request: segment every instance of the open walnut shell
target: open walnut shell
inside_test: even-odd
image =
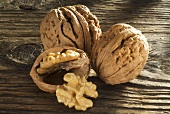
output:
[[[89,60],[85,52],[79,49],[77,49],[73,47],[55,47],[44,51],[44,52],[40,54],[34,63],[30,72],[30,75],[37,86],[42,90],[48,92],[54,93],[58,87],[63,84],[63,76],[67,73],[73,73],[76,75],[83,76],[87,78],[90,70]]]
[[[82,5],[76,5],[72,6],[60,7],[58,9],[54,9],[49,12],[44,18],[41,22],[40,28],[41,40],[43,44],[45,50],[56,46],[66,46],[75,47],[79,49],[84,50],[90,57],[91,52],[92,44],[94,44],[95,40],[101,35],[101,31],[97,17],[90,12],[90,11],[86,6]]]
[[[91,63],[93,68],[102,80],[109,84],[118,84],[127,82],[135,78],[139,75],[145,64],[147,60],[148,56],[148,51],[149,49],[147,40],[141,32],[133,27],[127,24],[120,23],[114,25],[106,32],[102,35],[98,41],[93,45],[91,57]]]

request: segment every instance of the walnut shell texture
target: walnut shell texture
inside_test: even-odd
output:
[[[119,24],[112,25],[110,29],[101,36],[97,42],[93,45],[91,57],[91,63],[93,68],[102,80],[111,85],[123,83],[127,82],[137,77],[140,73],[144,66],[146,62],[148,57],[149,49],[148,43],[146,39],[142,33],[138,30],[131,26],[127,24],[121,23],[117,23]]]
[[[44,91],[53,93],[57,91],[55,90],[62,85],[57,85],[52,83],[54,82],[45,82],[45,77],[46,79],[49,75],[51,72],[51,74],[55,72],[54,70],[58,69],[57,70],[57,72],[59,72],[65,70],[67,74],[67,72],[73,73],[80,76],[84,76],[86,78],[88,77],[90,69],[89,60],[85,52],[79,49],[72,47],[68,47],[64,46],[66,47],[57,47],[51,48],[47,50],[40,54],[34,63],[31,69],[30,74],[30,75],[34,82],[40,89]],[[73,50],[79,53],[80,53],[80,58],[76,60],[69,61],[61,63],[59,63],[53,66],[53,67],[57,67],[51,71],[48,72],[50,73],[44,74],[42,75],[37,72],[37,70],[40,66],[40,63],[43,59],[45,57],[50,53],[54,53],[61,52],[64,50]],[[55,81],[55,79],[53,76],[51,80],[51,81]],[[56,74],[55,74],[55,77],[60,76]],[[61,73],[57,73],[59,74],[61,74]]]
[[[51,10],[44,18],[41,22],[40,28],[41,40],[43,44],[45,50],[56,46],[66,46],[75,47],[79,49],[84,50],[90,57],[92,45],[98,38],[101,34],[101,30],[99,24],[99,22],[96,16],[92,14],[88,8],[86,6],[82,5],[73,5],[75,6],[70,6],[60,7],[56,9]]]

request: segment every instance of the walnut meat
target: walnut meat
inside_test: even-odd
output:
[[[113,85],[127,82],[133,79],[137,76],[138,76],[141,71],[143,68],[147,60],[148,56],[148,51],[149,49],[147,40],[141,32],[128,24],[119,23],[114,25],[106,32],[100,37],[100,40],[96,41],[92,49],[91,59],[91,63],[93,68],[100,77],[103,80],[107,83]]]
[[[94,98],[97,98],[98,94],[98,92],[96,90],[96,85],[91,82],[88,82],[85,78],[77,75],[77,76],[73,73],[67,73],[66,75],[65,73],[64,79],[67,83],[62,86],[56,90],[56,94],[58,102],[63,103],[70,108],[74,106],[76,110],[81,110],[85,111],[88,108],[93,106],[93,102],[91,100],[84,97],[84,93],[87,96]]]
[[[86,6],[82,5],[73,5],[75,6],[70,6],[60,7],[56,9],[51,10],[44,18],[41,22],[40,28],[41,40],[43,44],[45,50],[56,46],[66,46],[75,47],[79,49],[84,50],[87,54],[91,54],[91,51],[92,45],[95,41],[101,34],[101,30],[99,24],[99,22],[96,16],[92,14],[88,8]]]
[[[59,84],[54,83],[53,81],[55,81],[55,77],[60,77],[61,74],[64,74],[70,72],[74,73],[77,75],[87,78],[90,70],[89,61],[89,60],[85,52],[79,49],[77,49],[73,47],[53,47],[55,48],[51,48],[45,51],[41,54],[38,57],[34,63],[30,72],[30,74],[33,80],[38,87],[42,90],[48,92],[54,93],[56,90]],[[47,82],[46,79],[50,80],[47,84]],[[48,78],[51,78],[51,80],[50,79]],[[59,78],[58,80],[60,80]],[[61,83],[60,81],[59,83]],[[61,73],[62,72],[64,73]],[[53,75],[55,76],[52,76]]]
[[[48,54],[47,56],[43,58],[42,62],[40,62],[40,66],[41,67],[37,68],[37,72],[40,74],[44,74],[49,72],[55,67],[53,66],[59,63],[70,61],[75,60],[80,58],[80,53],[77,52],[72,50],[67,50],[63,53],[58,52],[56,53],[48,53]]]

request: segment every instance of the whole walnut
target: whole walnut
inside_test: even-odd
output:
[[[90,11],[86,6],[82,5],[73,5],[75,6],[70,6],[60,7],[56,9],[51,10],[44,18],[41,22],[40,28],[41,40],[43,44],[45,50],[56,46],[66,46],[75,47],[79,49],[84,50],[90,57],[92,45],[94,44],[95,40],[97,40],[100,35],[101,35],[101,31],[97,17],[90,12]]]
[[[38,87],[42,90],[48,92],[54,93],[59,86],[63,84],[63,76],[67,73],[73,73],[76,75],[82,76],[86,78],[88,77],[90,70],[90,65],[89,60],[85,52],[79,49],[72,47],[55,47],[46,50],[38,56],[32,67],[31,72],[30,70],[30,75],[33,80]]]
[[[146,39],[142,34],[141,31],[140,31],[129,25],[128,24],[118,23],[119,24],[112,25],[110,29],[106,32],[97,40],[93,46],[91,56],[91,63],[93,68],[102,80],[111,85],[123,83],[127,82],[137,77],[140,73],[144,66],[146,62],[148,57],[149,49],[148,43]]]

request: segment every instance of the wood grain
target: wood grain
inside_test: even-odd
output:
[[[21,8],[18,10],[8,10],[4,9],[0,10],[0,81],[0,113],[72,113],[143,113],[170,113],[170,50],[169,52],[170,44],[170,8],[169,10],[170,0],[145,0],[141,1],[131,0],[127,1],[119,0],[114,1],[110,0],[95,0],[90,2],[80,2],[76,1],[71,3],[64,1],[56,5],[46,3],[46,8],[39,7],[38,9],[34,9],[26,10]],[[82,3],[90,8],[91,12],[98,17],[103,32],[107,30],[112,24],[119,23],[127,23],[142,31],[149,43],[150,47],[150,52],[148,61],[141,73],[137,78],[128,83],[113,86],[107,85],[97,77],[88,78],[98,86],[99,97],[97,99],[93,99],[94,103],[94,107],[90,108],[86,112],[78,111],[66,107],[62,104],[59,104],[56,100],[55,94],[46,93],[41,91],[33,82],[29,75],[29,73],[33,60],[30,62],[30,55],[23,55],[26,53],[31,53],[28,46],[32,46],[31,51],[34,51],[33,47],[37,45],[41,45],[39,30],[39,26],[42,19],[50,9],[60,6],[67,5]],[[15,54],[12,50],[16,49],[20,46],[19,50],[20,52],[20,59],[13,55]],[[9,56],[11,54],[11,59]]]

